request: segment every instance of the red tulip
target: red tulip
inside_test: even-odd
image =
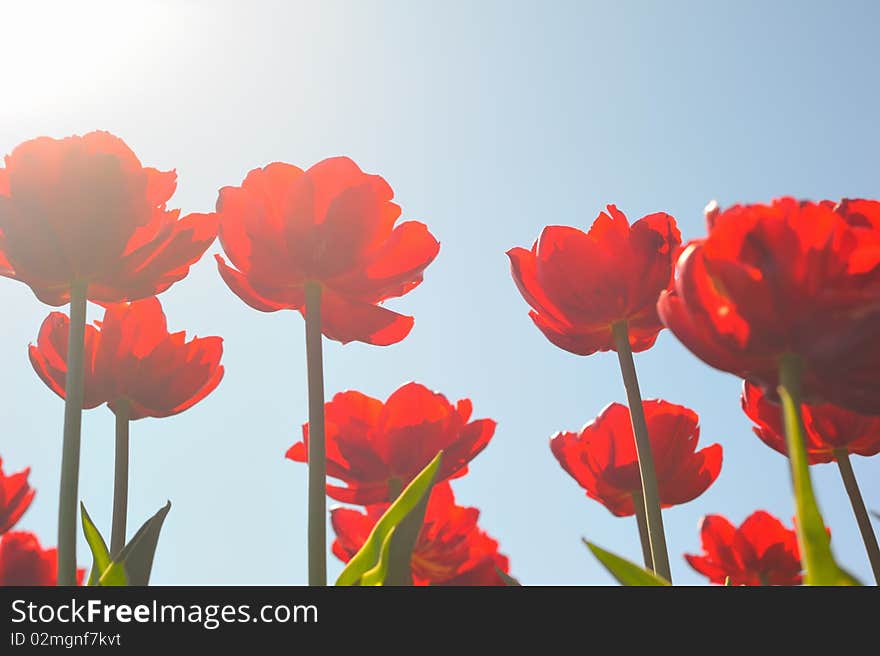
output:
[[[255,309],[268,312],[292,308],[304,313],[304,285],[308,280],[322,283],[322,331],[328,337],[342,342],[361,341],[378,345],[393,344],[403,339],[412,328],[413,319],[382,307],[380,302],[406,293],[421,283],[423,271],[435,259],[440,246],[423,223],[408,221],[394,226],[402,210],[392,201],[393,191],[381,176],[364,174],[352,160],[344,157],[325,159],[305,171],[289,164],[273,163],[249,173],[240,187],[223,187],[217,203],[221,243],[232,267],[217,255],[220,274],[234,293]]]
[[[734,527],[727,519],[719,515],[708,515],[702,519],[700,530],[703,555],[685,555],[686,560],[698,572],[708,577],[712,583],[723,584],[729,576],[731,585],[799,585],[802,581],[801,568],[796,532],[787,528],[776,518],[764,511],[757,511],[747,518],[739,528]]]
[[[29,468],[7,476],[2,471],[2,459],[0,459],[0,534],[9,531],[21,517],[27,509],[35,496],[35,492],[28,483]]]
[[[836,460],[834,452],[842,448],[853,455],[872,456],[880,452],[880,417],[861,415],[831,404],[804,405],[802,409],[807,453],[810,464],[828,463]],[[756,425],[753,430],[762,441],[778,452],[787,455],[785,435],[781,414],[781,406],[770,400],[758,386],[746,382],[742,396],[742,409]]]
[[[0,274],[28,284],[40,300],[56,307],[68,302],[73,280],[88,280],[87,298],[104,304],[143,298],[162,292],[184,277],[216,237],[216,217],[193,213],[179,220],[179,211],[165,208],[176,187],[176,172],[145,168],[122,140],[106,132],[94,132],[57,140],[45,136],[22,143],[5,159],[5,168],[0,168]]]
[[[456,505],[453,493],[447,482],[434,486],[426,509],[425,520],[414,549],[411,562],[413,581],[416,585],[465,585],[476,586],[505,585],[494,568],[508,572],[509,564],[507,557],[498,553],[498,543],[476,525],[480,514],[478,509]],[[387,503],[368,506],[364,512],[348,508],[336,508],[331,511],[331,522],[337,537],[333,544],[333,553],[344,562],[348,562],[363,545],[375,524],[387,508]]]
[[[103,321],[86,327],[84,394],[84,408],[92,408],[107,402],[114,412],[121,402],[128,402],[131,420],[147,417],[165,417],[182,412],[201,400],[217,387],[225,371],[220,363],[222,352],[222,337],[194,338],[187,342],[185,332],[168,333],[165,316],[157,297],[130,303],[107,307]],[[64,399],[67,355],[68,316],[56,312],[49,315],[42,325],[36,345],[31,345],[29,351],[31,362],[38,375],[55,393]]]
[[[55,586],[57,578],[57,552],[56,548],[44,549],[35,534],[28,532],[8,532],[0,537],[0,586]],[[77,583],[82,586],[85,570],[77,569]]]
[[[514,282],[532,309],[528,315],[551,342],[563,349],[579,355],[589,355],[598,351],[615,350],[611,326],[618,322],[627,320],[632,351],[642,351],[651,347],[663,327],[657,315],[656,304],[659,293],[671,287],[673,265],[681,240],[673,217],[664,213],[649,214],[630,226],[625,215],[613,205],[607,205],[608,213],[600,213],[587,234],[572,227],[547,226],[530,251],[517,247],[508,251]]]
[[[345,482],[347,487],[327,485],[327,494],[340,501],[365,505],[391,501],[442,449],[444,453],[436,478],[437,482],[466,474],[469,462],[487,445],[494,433],[496,422],[490,419],[469,420],[472,412],[471,400],[462,399],[454,406],[442,395],[413,382],[404,385],[389,396],[385,403],[355,391],[341,392],[325,405],[327,475]],[[308,424],[303,425],[303,440],[293,445],[287,452],[286,457],[297,462],[307,462]]]
[[[629,516],[635,513],[633,497],[642,491],[634,438],[628,408],[618,403],[612,403],[578,433],[569,432],[559,433],[550,440],[551,450],[563,468],[585,489],[587,496],[602,503],[616,516]],[[661,400],[646,400],[643,404],[655,465],[661,506],[666,508],[690,501],[702,494],[718,477],[722,462],[722,448],[718,443],[696,451],[700,432],[697,414],[690,409]]]
[[[880,350],[876,337],[880,329],[880,201],[843,201],[836,206],[828,202],[816,203],[783,198],[766,205],[738,205],[721,212],[711,212],[709,236],[688,245],[678,260],[675,289],[662,295],[657,308],[663,321],[692,352],[710,365],[752,381],[767,390],[776,390],[781,356],[788,353],[799,356],[803,362],[803,398],[810,403],[831,402],[863,413],[880,414]]]

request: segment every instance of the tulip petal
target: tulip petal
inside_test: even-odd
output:
[[[325,336],[345,344],[354,341],[359,341],[380,346],[385,346],[397,343],[405,338],[412,329],[414,322],[412,317],[401,315],[383,307],[349,300],[325,287],[322,296],[322,331]]]

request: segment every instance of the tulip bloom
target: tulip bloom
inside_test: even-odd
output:
[[[0,274],[26,283],[41,301],[57,307],[70,301],[73,281],[85,281],[89,300],[101,303],[113,303],[147,297],[163,291],[186,276],[191,265],[197,261],[214,240],[218,228],[215,216],[194,213],[180,219],[178,210],[165,207],[176,188],[176,172],[145,167],[122,140],[106,132],[92,132],[85,135],[56,139],[42,137],[21,143],[5,159],[5,168],[0,168]]]
[[[802,404],[802,414],[805,426],[806,448],[810,464],[828,463],[836,460],[836,453],[841,452],[866,456],[873,456],[880,452],[880,417],[862,415],[831,404],[824,403],[813,405]],[[772,400],[757,385],[745,382],[742,397],[742,407],[747,416],[756,424],[753,429],[756,435],[766,444],[783,455],[787,455],[787,450],[780,406]]]
[[[129,422],[146,417],[168,417],[186,410],[204,398],[219,385],[225,370],[220,364],[222,353],[222,337],[193,338],[187,342],[185,332],[169,333],[160,301],[154,297],[128,304],[111,305],[106,310],[102,322],[86,326],[84,340],[83,393],[82,408],[93,408],[106,403],[116,417],[116,457],[113,530],[111,538],[111,553],[115,554],[124,547],[128,484]],[[68,344],[69,318],[62,313],[53,312],[43,321],[36,344],[29,347],[30,360],[36,372],[52,391],[65,399],[65,381],[68,374]]]
[[[513,278],[523,297],[532,308],[528,316],[554,345],[578,355],[589,355],[598,351],[616,350],[612,329],[613,324],[624,321],[628,323],[630,348],[636,353],[652,347],[662,327],[655,305],[661,292],[671,287],[673,267],[681,240],[674,218],[666,213],[650,214],[629,225],[626,216],[613,205],[608,205],[606,213],[600,213],[588,233],[566,226],[546,226],[531,249],[515,248],[508,251]]]
[[[310,280],[321,285],[321,328],[325,336],[343,343],[357,341],[386,346],[401,341],[413,327],[413,318],[396,313],[380,305],[384,300],[403,295],[421,283],[424,269],[435,259],[440,245],[422,222],[409,221],[394,225],[402,211],[392,200],[393,190],[381,176],[364,174],[350,158],[338,157],[321,161],[305,171],[289,164],[273,163],[249,173],[240,187],[223,187],[217,202],[221,243],[231,265],[217,255],[219,272],[232,291],[253,308],[266,312],[288,309],[299,310],[305,317],[305,285]]]
[[[778,387],[781,358],[787,353],[800,359],[802,393],[807,404],[829,402],[866,414],[880,414],[880,356],[876,336],[880,330],[880,201],[843,201],[836,205],[780,198],[767,205],[737,205],[721,212],[711,208],[709,237],[688,244],[678,262],[675,290],[663,294],[657,306],[662,321],[691,351],[711,366],[737,375],[773,392]]]
[[[35,491],[30,486],[27,480],[30,472],[29,468],[8,476],[3,473],[2,464],[2,459],[0,459],[0,535],[7,532],[14,526],[28,508],[35,495]]]
[[[92,133],[60,139],[42,137],[22,143],[5,158],[5,167],[0,169],[0,275],[26,283],[40,300],[55,307],[70,303],[69,363],[70,373],[65,382],[65,393],[58,532],[59,584],[71,585],[75,582],[79,461],[81,437],[83,348],[87,300],[105,304],[136,300],[160,293],[184,277],[216,237],[216,216],[195,214],[179,219],[179,211],[165,208],[176,187],[176,174],[144,167],[122,140],[105,132]]]
[[[402,211],[393,201],[393,190],[381,176],[365,174],[350,158],[337,157],[321,161],[305,171],[293,165],[277,162],[250,172],[240,187],[221,188],[216,208],[220,219],[220,240],[230,264],[217,255],[219,272],[231,290],[250,306],[261,311],[298,310],[305,318],[309,408],[312,437],[309,462],[309,584],[326,585],[326,456],[323,413],[324,401],[322,335],[342,343],[357,341],[383,346],[400,342],[410,331],[415,320],[382,307],[384,300],[401,296],[421,283],[424,269],[435,259],[440,246],[424,224],[410,220],[394,226]]]
[[[216,388],[223,377],[224,369],[220,362],[223,350],[221,337],[195,337],[187,341],[185,331],[169,333],[165,316],[159,300],[155,297],[131,303],[112,305],[107,308],[102,321],[86,327],[84,382],[84,408],[93,408],[106,403],[114,413],[126,405],[129,421],[149,417],[161,418],[177,414],[193,406]],[[46,385],[62,399],[65,395],[64,383],[67,372],[67,339],[69,320],[65,313],[53,312],[43,321],[36,343],[29,346],[30,360],[36,372]]]
[[[509,559],[498,552],[498,543],[476,525],[480,514],[478,509],[457,505],[449,483],[441,483],[433,488],[425,512],[425,520],[414,547],[411,564],[414,585],[448,585],[499,586],[504,585],[495,568],[507,573],[509,569]],[[364,512],[349,508],[336,508],[331,511],[331,523],[337,536],[333,544],[333,553],[344,562],[348,562],[362,547],[374,526],[387,508],[387,503],[368,506]]]
[[[700,531],[703,555],[685,555],[686,560],[695,570],[709,578],[712,583],[724,584],[728,577],[731,585],[780,585],[787,586],[800,585],[802,581],[801,567],[796,531],[787,528],[776,518],[764,511],[757,511],[747,518],[738,529],[725,518],[719,515],[708,515],[702,519]]]
[[[880,452],[880,417],[861,415],[837,406],[825,403],[814,405],[802,404],[801,410],[804,426],[806,452],[809,464],[836,462],[851,503],[876,579],[880,584],[880,549],[849,459],[849,455],[873,456]],[[756,385],[746,382],[742,396],[742,405],[746,415],[757,425],[752,429],[764,443],[784,455],[788,454],[780,406],[774,402]]]
[[[811,483],[800,404],[832,403],[864,414],[880,414],[880,384],[876,375],[880,362],[876,336],[880,327],[880,201],[844,200],[837,204],[780,198],[767,205],[738,205],[721,212],[713,205],[708,206],[709,236],[688,245],[677,262],[675,291],[663,293],[657,305],[662,320],[687,347],[710,366],[739,375],[780,398],[785,408],[786,436],[797,509],[796,529],[801,540],[807,583],[831,585],[847,576],[837,565],[821,530],[822,520]]]
[[[616,517],[631,516],[639,510],[636,504],[642,492],[633,432],[627,407],[613,402],[578,433],[564,432],[556,434],[550,441],[551,450],[562,467],[586,492],[587,496],[600,502]],[[700,431],[697,414],[690,409],[661,400],[645,400],[643,405],[653,452],[657,455],[655,461],[661,506],[666,508],[688,502],[701,495],[718,477],[722,462],[722,446],[716,444],[697,450]]]
[[[57,549],[44,549],[35,534],[28,532],[19,532],[13,531],[0,536],[0,586],[55,586],[57,577]],[[80,568],[76,572],[76,585],[82,585],[85,570]]]
[[[625,215],[613,205],[607,205],[608,213],[600,213],[587,234],[571,227],[547,226],[531,249],[515,248],[508,251],[515,283],[531,307],[530,318],[554,345],[580,356],[613,349],[617,353],[634,429],[645,512],[642,542],[648,566],[669,581],[670,573],[653,457],[641,410],[642,402],[632,353],[651,348],[662,326],[655,309],[659,293],[671,287],[673,266],[681,240],[674,218],[664,213],[650,214],[630,225]]]
[[[327,443],[328,475],[345,482],[347,487],[327,485],[327,494],[342,502],[366,505],[393,501],[408,483],[443,449],[444,453],[436,478],[438,482],[466,474],[469,462],[488,444],[494,433],[496,422],[490,419],[471,420],[472,406],[470,399],[462,399],[453,406],[443,395],[432,391],[420,384],[411,382],[404,385],[390,395],[385,403],[355,391],[339,392],[325,407]],[[288,459],[306,463],[310,427],[307,423],[303,427],[303,440],[293,445],[286,453]]]

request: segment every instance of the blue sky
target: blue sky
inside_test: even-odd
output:
[[[614,202],[634,220],[654,210],[674,214],[686,239],[702,235],[705,202],[763,201],[784,194],[813,198],[878,195],[878,6],[870,2],[403,2],[170,2],[56,4],[49,11],[24,3],[11,7],[0,32],[9,65],[0,99],[0,153],[29,138],[105,129],[124,137],[146,165],[178,171],[179,186],[171,204],[186,212],[212,210],[220,186],[239,183],[248,170],[279,159],[305,167],[325,157],[344,154],[391,182],[406,218],[424,220],[443,245],[422,286],[388,306],[416,317],[415,329],[403,343],[390,347],[325,344],[326,392],[356,389],[381,398],[411,379],[456,398],[471,397],[476,417],[493,417],[499,424],[494,440],[454,488],[460,502],[482,508],[481,524],[499,540],[516,576],[532,584],[606,584],[612,581],[580,544],[581,535],[637,560],[640,553],[633,519],[618,519],[584,494],[560,468],[547,447],[551,433],[580,428],[610,402],[625,400],[614,353],[581,358],[554,348],[534,327],[510,277],[505,250],[531,244],[546,223],[588,226],[606,203]],[[154,570],[154,583],[302,584],[306,579],[305,467],[282,458],[307,416],[303,322],[297,312],[262,314],[247,307],[224,286],[210,256],[161,298],[172,329],[225,337],[226,378],[208,399],[177,417],[133,423],[130,524],[134,526],[172,499]],[[651,351],[636,356],[643,394],[690,406],[700,414],[704,443],[721,442],[726,458],[718,482],[696,501],[664,512],[674,579],[682,584],[702,583],[680,555],[699,550],[698,521],[706,513],[722,513],[737,523],[761,507],[789,521],[793,512],[786,461],[755,438],[739,407],[739,380],[702,365],[666,330]],[[19,525],[55,545],[62,403],[33,374],[25,352],[48,310],[20,283],[0,280],[1,456],[7,471],[30,466],[38,497]],[[109,533],[112,484],[113,415],[103,407],[84,414],[81,496],[99,525]],[[812,469],[836,553],[863,581],[870,581],[867,559],[835,467],[827,464]],[[868,507],[880,508],[878,461],[855,457],[854,464]],[[91,564],[84,540],[80,541],[80,564]]]

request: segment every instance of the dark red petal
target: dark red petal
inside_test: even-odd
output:
[[[535,324],[547,338],[550,342],[562,349],[575,354],[585,356],[600,351],[613,350],[613,338],[610,325],[594,326],[595,331],[582,333],[572,332],[568,333],[562,332],[554,324],[547,321],[544,315],[532,311],[528,314]]]
[[[537,259],[534,250],[529,250],[522,248],[514,248],[507,251],[511,267],[511,274],[518,289],[526,301],[538,314],[543,316],[546,324],[555,326],[569,328],[570,324],[560,309],[556,308],[537,280]]]

